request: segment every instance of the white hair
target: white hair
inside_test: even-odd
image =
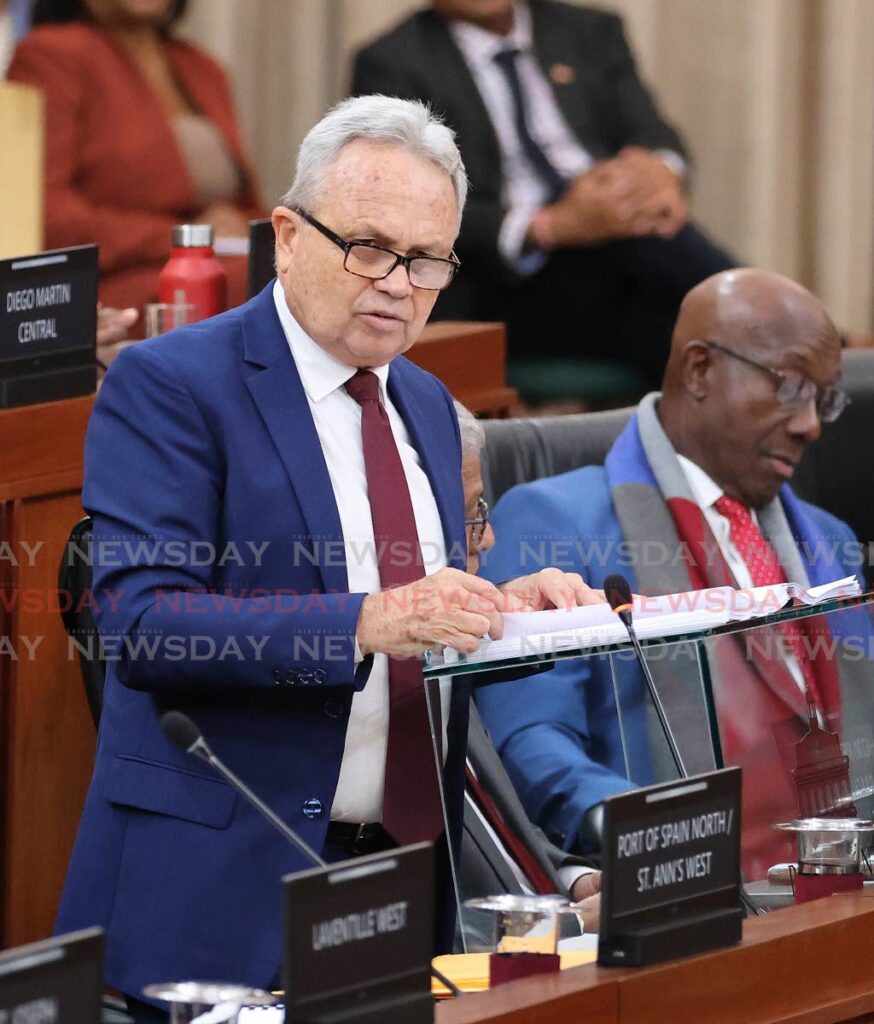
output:
[[[322,194],[325,175],[345,145],[357,139],[400,146],[429,161],[445,171],[451,179],[457,203],[459,224],[466,199],[468,183],[461,155],[455,142],[455,133],[424,103],[380,95],[370,95],[347,99],[334,106],[305,136],[300,146],[293,184],[280,201],[282,205],[312,211]]]
[[[453,400],[454,407],[458,418],[462,451],[462,459],[479,458],[486,441],[485,433],[483,427],[470,410],[457,400]]]

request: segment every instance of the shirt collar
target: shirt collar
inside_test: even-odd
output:
[[[683,455],[676,454],[697,504],[703,509],[710,508],[725,493],[702,468]]]
[[[281,282],[277,278],[273,290],[273,299],[281,325],[308,399],[315,404],[342,387],[357,372],[357,368],[340,361],[316,343],[304,330],[289,310]],[[371,370],[379,379],[381,397],[385,403],[389,364]]]
[[[688,482],[694,498],[699,507],[704,510],[713,508],[714,511],[719,512],[714,507],[717,500],[725,493],[713,479],[698,465],[679,453],[676,454]],[[750,514],[754,523],[758,524],[758,518],[755,510],[750,508]]]
[[[517,0],[514,6],[514,24],[508,36],[502,36],[465,21],[450,21],[449,30],[454,40],[462,51],[468,62],[476,66],[487,64],[503,49],[516,49],[523,52],[531,52],[533,48],[533,41],[531,17],[527,3],[522,0]]]

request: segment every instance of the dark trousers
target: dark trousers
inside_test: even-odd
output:
[[[673,239],[647,238],[618,241],[591,247],[555,251],[541,270],[527,278],[499,281],[478,272],[475,259],[465,260],[457,281],[438,300],[433,319],[482,319],[506,321],[508,328],[508,354],[511,359],[558,357],[600,358],[630,363],[654,387],[661,379],[679,306],[686,293],[708,276],[738,265],[737,261],[689,223]]]

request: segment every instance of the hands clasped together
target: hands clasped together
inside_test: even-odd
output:
[[[503,634],[502,613],[573,607],[578,605],[602,603],[603,594],[588,587],[579,575],[551,568],[509,581],[499,587],[478,577],[454,568],[445,568],[412,584],[366,596],[362,604],[356,635],[362,654],[383,653],[396,657],[419,656],[427,649],[448,646],[462,653],[474,653],[485,634],[498,640]]]
[[[670,169],[656,153],[641,147],[628,146],[612,159],[599,162],[590,170],[574,179],[559,200],[542,210],[531,224],[531,242],[545,249],[591,245],[632,237],[655,236],[668,239],[676,235],[686,222],[688,211],[681,178]]]

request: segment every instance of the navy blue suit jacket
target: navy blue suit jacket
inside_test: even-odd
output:
[[[202,763],[172,746],[162,734],[158,719],[167,708],[180,708],[193,716],[218,754],[317,851],[322,848],[337,782],[352,696],[367,684],[371,659],[354,666],[354,635],[363,594],[348,594],[341,527],[332,486],[303,388],[274,307],[270,286],[250,302],[221,316],[126,349],[106,376],[88,428],[83,506],[94,516],[94,595],[109,666],[95,767],[58,917],[59,931],[97,924],[107,929],[106,982],[132,994],[152,980],[192,978],[236,979],[267,988],[277,980],[280,962],[281,876],[309,865],[265,821]],[[465,549],[458,427],[449,395],[436,379],[400,356],[392,363],[387,384],[430,478],[453,563],[462,567]],[[469,687],[459,683],[453,691],[446,776],[453,839],[460,835]]]

